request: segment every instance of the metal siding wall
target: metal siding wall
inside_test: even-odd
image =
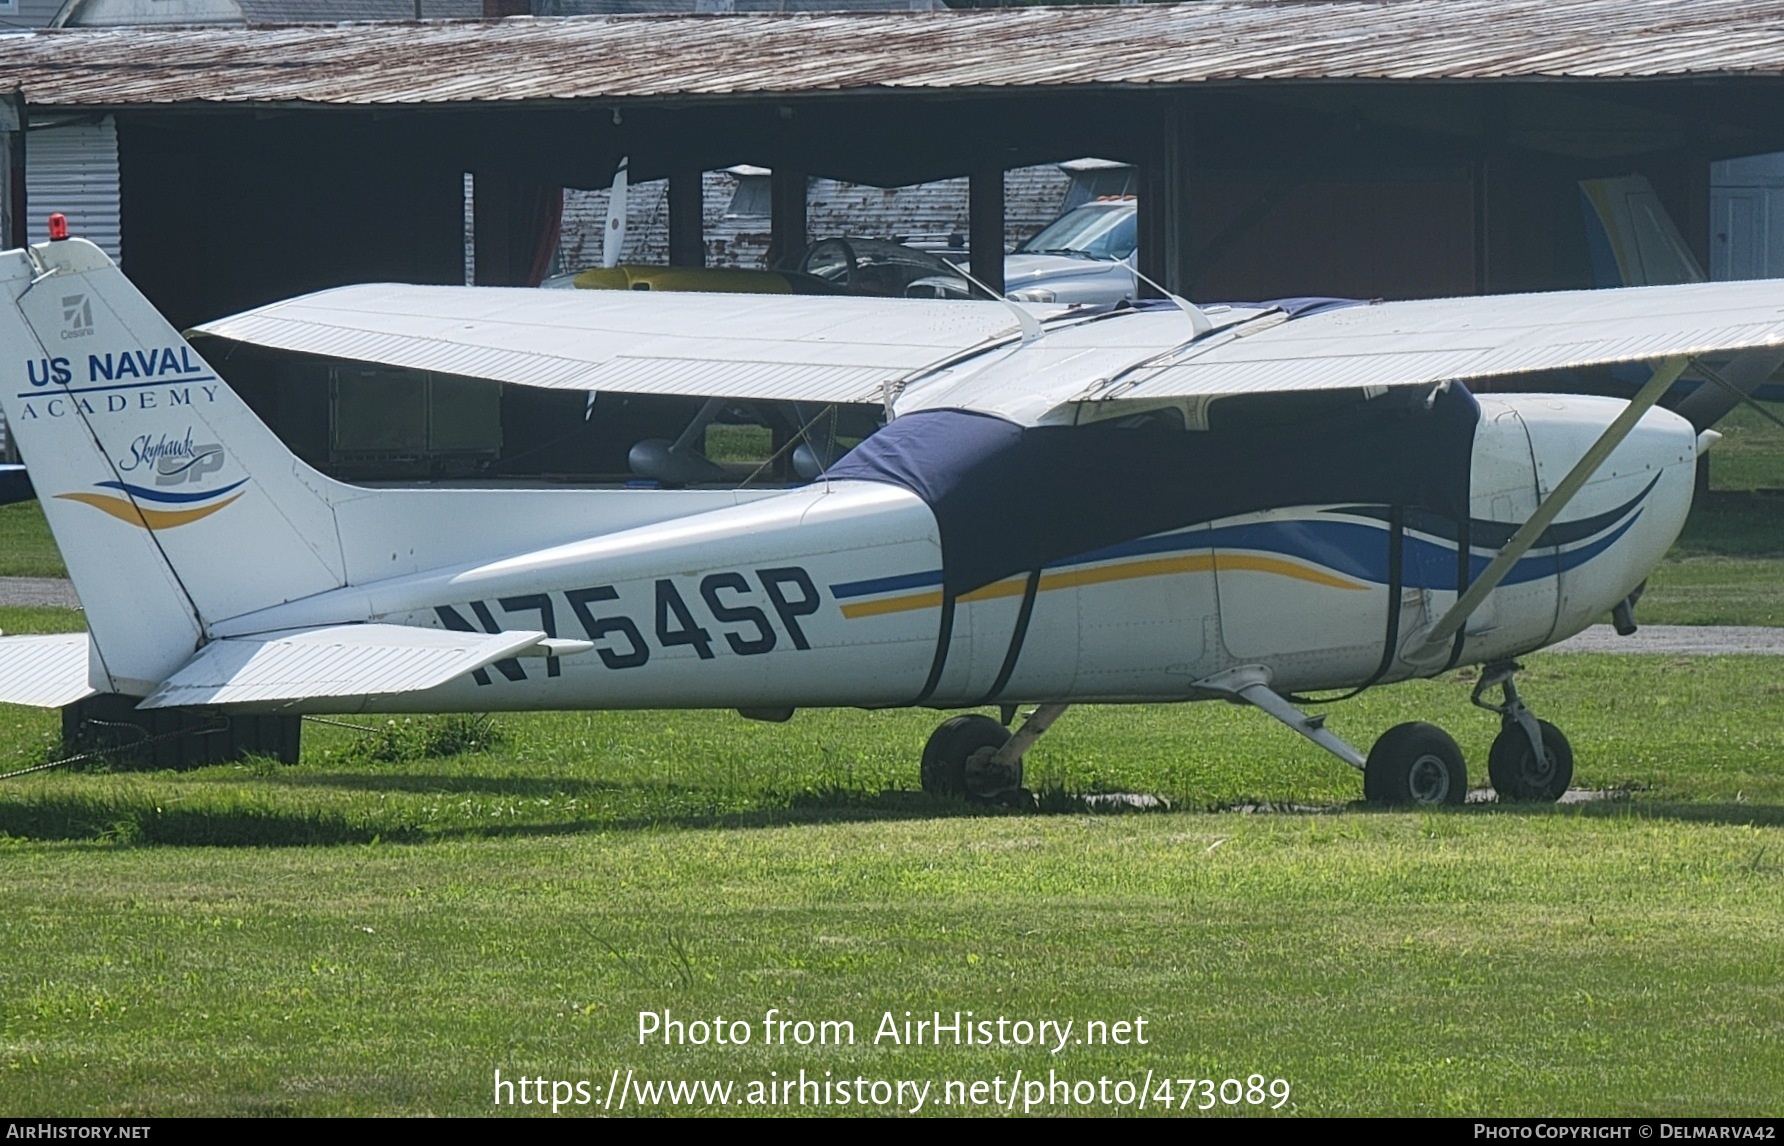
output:
[[[30,28],[45,27],[60,9],[63,0],[16,0],[10,9],[0,8],[0,27],[13,28]]]
[[[121,247],[117,137],[114,117],[108,116],[99,121],[35,128],[28,133],[26,141],[27,208],[29,233],[32,243],[46,241],[48,214],[59,212],[67,216],[71,233],[92,241],[121,264]]]

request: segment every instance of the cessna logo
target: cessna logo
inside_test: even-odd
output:
[[[66,340],[88,337],[93,334],[93,322],[91,305],[86,295],[81,293],[62,297],[62,303],[64,328],[61,332],[61,339]]]

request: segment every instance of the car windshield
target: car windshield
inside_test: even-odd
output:
[[[1114,204],[1086,204],[1057,219],[1017,248],[1018,253],[1048,253],[1075,254],[1104,259],[1123,259],[1132,254],[1137,244],[1137,211],[1132,203]]]

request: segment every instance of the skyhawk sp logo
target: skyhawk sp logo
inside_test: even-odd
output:
[[[119,460],[119,472],[128,473],[145,470],[154,474],[154,485],[161,486],[201,483],[204,477],[221,469],[225,459],[224,451],[218,443],[195,443],[190,426],[183,438],[170,438],[165,434],[140,436],[131,443],[128,457]]]
[[[215,490],[175,491],[167,486],[202,486],[205,478],[223,468],[227,455],[218,443],[195,443],[191,427],[179,439],[165,434],[139,436],[130,444],[128,456],[117,461],[118,473],[132,475],[132,480],[96,482],[95,490],[57,494],[57,498],[83,503],[126,523],[153,530],[169,529],[199,521],[240,499],[247,477]],[[140,484],[152,475],[153,485]]]

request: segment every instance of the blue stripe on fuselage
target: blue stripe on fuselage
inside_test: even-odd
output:
[[[1047,564],[1048,571],[1091,564],[1196,551],[1241,550],[1290,557],[1350,577],[1380,585],[1389,584],[1388,526],[1375,520],[1338,520],[1326,517],[1268,521],[1210,528],[1202,527],[1123,542]],[[1401,581],[1406,586],[1453,592],[1457,590],[1457,544],[1410,530],[1403,535]],[[1579,567],[1609,549],[1630,530],[1643,512],[1637,507],[1623,523],[1595,541],[1574,548],[1533,551],[1519,560],[1502,584],[1524,584]],[[941,569],[832,585],[831,594],[840,599],[935,587],[943,582]],[[1481,576],[1493,554],[1469,552],[1469,580]]]

